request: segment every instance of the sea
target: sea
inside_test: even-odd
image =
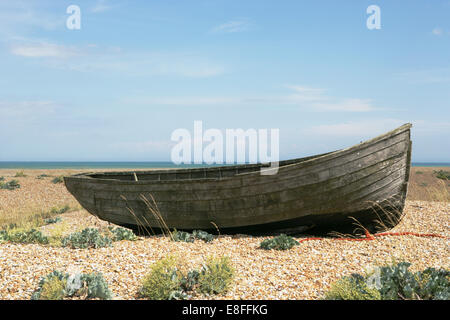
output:
[[[98,169],[131,168],[139,169],[154,168],[190,168],[214,166],[218,166],[219,165],[197,164],[185,164],[177,165],[172,162],[115,162],[88,162],[80,161],[82,162],[68,161],[0,161],[0,169]],[[450,162],[413,162],[412,167],[450,167]]]

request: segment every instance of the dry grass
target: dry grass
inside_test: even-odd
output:
[[[0,227],[6,225],[13,223],[21,227],[27,228],[37,226],[38,222],[55,215],[50,212],[54,208],[61,208],[67,205],[74,209],[80,209],[78,202],[66,191],[64,184],[54,184],[50,182],[51,178],[37,179],[40,174],[44,173],[49,175],[53,175],[52,170],[28,170],[20,171],[19,177],[16,177],[16,170],[0,170],[0,176],[4,176],[6,181],[13,177],[20,182],[21,188],[13,190],[0,190]]]
[[[408,200],[442,201],[450,202],[450,180],[445,180],[439,179],[435,176],[434,171],[443,170],[450,170],[449,168],[421,167],[411,167],[411,174],[408,189]]]

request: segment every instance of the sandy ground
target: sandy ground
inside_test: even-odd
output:
[[[412,271],[429,267],[450,268],[449,240],[440,238],[423,238],[411,236],[381,237],[371,241],[348,241],[327,239],[304,242],[288,251],[266,251],[258,248],[260,243],[266,237],[255,237],[243,235],[217,237],[211,244],[199,240],[193,243],[173,242],[161,236],[143,237],[136,241],[115,242],[111,248],[88,249],[73,249],[30,244],[0,243],[0,299],[29,299],[40,278],[55,269],[67,272],[102,272],[116,299],[136,299],[141,280],[148,271],[151,264],[169,254],[177,256],[184,262],[186,268],[199,268],[207,255],[226,255],[230,257],[236,270],[236,277],[233,287],[226,295],[211,297],[217,299],[320,299],[332,282],[345,275],[355,272],[362,273],[372,266],[393,261],[405,260],[412,263]],[[65,189],[64,185],[50,183],[51,178],[36,179],[37,175],[44,173],[55,175],[79,172],[75,170],[25,170],[26,177],[12,178],[17,170],[0,170],[0,176],[4,176],[5,180],[18,179],[22,188],[12,191],[0,189],[0,218],[11,212],[23,212],[37,208],[48,208],[67,204],[75,208],[77,203]],[[450,237],[450,202],[432,202],[408,200],[403,220],[391,232],[403,232],[435,233]],[[100,221],[83,210],[79,209],[61,215],[62,221],[58,224],[41,227],[45,234],[62,224],[67,233],[87,227],[107,225],[105,221]],[[204,299],[209,297],[197,296],[193,299]]]

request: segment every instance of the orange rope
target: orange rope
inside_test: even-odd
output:
[[[449,237],[437,234],[425,234],[410,232],[388,232],[384,233],[381,233],[373,235],[377,237],[386,236],[402,236],[407,235],[419,237],[433,237],[438,238],[449,239]]]
[[[358,241],[364,241],[375,240],[375,237],[394,236],[406,236],[427,237],[433,237],[438,238],[449,239],[449,237],[444,236],[437,234],[425,234],[410,232],[389,232],[374,234],[370,234],[366,229],[365,231],[365,237],[361,238],[334,238],[334,240]],[[323,240],[327,238],[314,237],[310,237],[312,238],[306,238],[299,241],[299,243],[306,241],[317,240]]]

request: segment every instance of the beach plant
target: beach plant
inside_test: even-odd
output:
[[[228,257],[217,257],[219,258],[208,257],[206,262],[200,270],[189,270],[184,274],[178,266],[178,259],[172,256],[168,256],[159,260],[152,265],[150,272],[146,275],[142,281],[139,296],[156,300],[187,299],[191,297],[194,292],[204,293],[209,295],[223,293],[228,290],[234,277],[234,270]]]
[[[10,180],[9,182],[3,183],[5,182],[0,182],[0,189],[3,189],[12,190],[20,188],[20,185],[18,181],[16,180]]]
[[[22,171],[18,171],[17,173],[16,171],[15,177],[26,177],[27,175]]]
[[[112,294],[102,274],[98,272],[86,274],[80,273],[70,275],[67,273],[63,273],[57,270],[55,270],[46,276],[41,278],[37,289],[33,293],[30,300],[60,300],[69,297],[77,296],[87,298],[95,299],[95,298],[107,300],[112,299]]]
[[[70,227],[67,221],[62,220],[60,223],[53,225],[51,229],[50,227],[47,231],[47,233],[49,241],[49,245],[58,247],[62,246],[62,240],[67,233],[70,229]]]
[[[366,283],[364,277],[358,274],[351,274],[353,275],[344,277],[333,283],[329,291],[325,294],[325,299],[330,300],[380,300],[381,296],[380,292],[375,288],[369,287]]]
[[[63,247],[80,248],[91,248],[110,247],[112,244],[112,240],[108,237],[104,236],[100,233],[98,229],[92,228],[84,228],[81,232],[77,232],[73,233],[62,239],[61,243]]]
[[[195,289],[198,284],[199,277],[200,275],[200,271],[196,270],[189,270],[186,275],[182,277],[180,284],[183,291],[187,292],[195,290]]]
[[[48,281],[44,283],[42,287],[40,296],[40,300],[61,300],[64,298],[65,294],[65,281],[63,280],[58,279],[57,277],[53,277]]]
[[[407,269],[411,264],[407,262],[401,262],[397,264],[385,266],[379,268],[381,286],[380,291],[382,298],[386,300],[407,299],[413,299],[446,300],[450,299],[450,270],[429,268],[413,273]]]
[[[152,265],[149,273],[144,277],[140,291],[140,295],[143,297],[154,300],[165,300],[184,297],[180,295],[181,287],[182,274],[177,268],[177,260],[172,255],[167,257],[163,258]]]
[[[192,234],[184,231],[180,231],[174,230],[176,231],[172,232],[172,237],[173,241],[192,242],[194,242],[195,239],[202,240],[206,242],[211,242],[214,238],[214,236],[205,231],[201,230],[193,230]]]
[[[33,293],[30,300],[59,300],[63,299],[66,294],[65,288],[65,284],[67,280],[68,275],[56,270],[54,270],[46,276],[41,278],[39,282],[38,287]]]
[[[193,235],[187,232],[174,230],[176,231],[172,232],[172,237],[173,241],[180,242],[194,242],[195,239]]]
[[[103,276],[100,272],[94,272],[96,273],[82,274],[80,277],[80,282],[82,283],[82,287],[84,291],[88,298],[98,298],[104,300],[108,300],[112,298],[112,294],[110,290],[106,281]]]
[[[61,207],[53,207],[50,209],[50,213],[55,214],[61,214],[67,212],[71,209],[69,205],[65,205]]]
[[[4,181],[4,177],[2,176],[0,176],[0,181]]]
[[[282,234],[278,236],[271,239],[267,239],[263,240],[260,244],[260,248],[262,249],[269,250],[273,249],[278,250],[286,250],[290,249],[294,246],[299,244],[300,243],[290,236],[284,235],[286,234]]]
[[[53,177],[51,175],[43,174],[39,175],[35,178],[38,179],[43,179],[49,177]]]
[[[372,272],[363,276],[359,274],[353,274],[349,277],[344,277],[333,283],[330,289],[325,295],[325,299],[344,300],[360,300],[371,299],[394,300],[446,300],[450,299],[450,270],[430,268],[414,273],[409,271],[410,263],[406,262],[400,262],[398,263],[374,268]]]
[[[435,176],[440,179],[445,180],[450,180],[450,171],[440,170],[436,171],[434,171]]]
[[[203,266],[198,276],[198,280],[199,288],[202,293],[211,294],[221,294],[227,292],[231,285],[234,277],[234,269],[231,264],[229,257],[225,256],[219,257],[208,257],[206,262]]]
[[[449,270],[430,268],[428,268],[423,271],[416,274],[419,285],[418,296],[423,300],[450,300],[450,272]]]
[[[57,217],[53,218],[48,218],[43,221],[47,224],[52,224],[57,223],[61,221],[61,218],[60,217]]]
[[[55,184],[62,183],[64,181],[63,176],[59,176],[55,177],[55,178],[50,181]]]
[[[4,240],[16,243],[22,243],[24,244],[31,243],[48,244],[50,240],[39,231],[35,229],[26,230],[20,229],[11,229],[7,230],[3,230],[3,236]]]
[[[196,239],[202,240],[205,242],[211,242],[214,238],[214,236],[205,231],[201,230],[194,230],[192,233],[193,237]]]
[[[112,227],[108,227],[108,229],[112,235],[112,239],[113,241],[117,241],[128,240],[133,241],[137,239],[137,237],[133,232],[132,230],[121,227],[114,228]]]
[[[0,230],[0,242],[7,241],[8,239],[8,231],[6,230]]]

